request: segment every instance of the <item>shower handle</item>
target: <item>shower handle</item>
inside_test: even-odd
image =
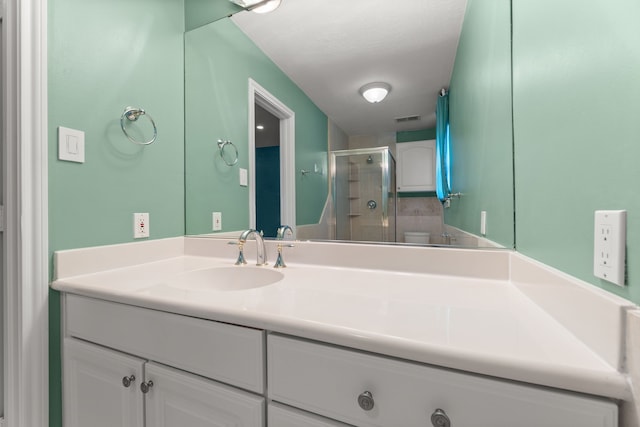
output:
[[[376,201],[372,200],[369,200],[367,203],[367,207],[372,210],[376,209],[377,205]]]

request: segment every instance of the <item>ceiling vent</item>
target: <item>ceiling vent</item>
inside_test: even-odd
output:
[[[412,116],[410,116],[395,118],[395,121],[398,123],[402,123],[409,122],[418,121],[420,120],[420,116],[416,115]]]

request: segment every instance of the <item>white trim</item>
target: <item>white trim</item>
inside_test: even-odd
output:
[[[274,96],[252,79],[249,79],[249,101],[248,105],[249,115],[248,125],[249,131],[249,212],[249,228],[256,228],[255,215],[256,211],[255,200],[255,110],[254,105],[256,103],[280,119],[280,168],[281,206],[281,223],[288,225],[295,231],[296,222],[295,187],[295,113]]]
[[[6,214],[5,249],[5,328],[5,427],[47,427],[49,419],[48,366],[48,291],[47,164],[47,0],[9,0],[6,4],[6,14],[3,19],[5,67],[4,94],[6,98],[5,110],[4,137],[6,142],[4,180]]]

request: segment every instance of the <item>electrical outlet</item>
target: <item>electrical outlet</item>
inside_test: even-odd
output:
[[[222,229],[222,216],[221,212],[213,212],[212,215],[212,227],[213,231],[221,231]]]
[[[135,239],[142,238],[148,238],[150,234],[149,227],[149,213],[133,213],[133,233]]]
[[[596,211],[594,223],[594,274],[595,276],[623,287],[625,283],[626,234],[626,210],[617,210],[615,211]]]

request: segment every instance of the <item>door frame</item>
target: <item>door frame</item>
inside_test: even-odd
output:
[[[255,168],[255,104],[259,105],[280,120],[280,209],[281,225],[288,225],[292,228],[295,236],[296,217],[295,168],[295,113],[283,103],[255,81],[249,78],[248,121],[249,140],[248,147],[249,173],[249,228],[256,229],[256,205],[255,201],[256,191]]]
[[[47,0],[1,0],[3,19],[2,53],[3,57],[3,105],[4,125],[2,136],[4,170],[3,183],[5,211],[4,252],[5,269],[4,304],[4,370],[5,376],[4,427],[48,427],[49,421],[48,319],[49,287],[48,257],[47,132]]]

